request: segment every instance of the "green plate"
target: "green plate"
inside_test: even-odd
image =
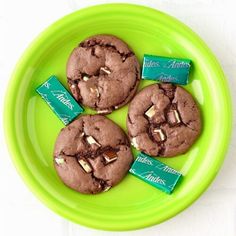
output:
[[[226,80],[220,66],[214,56],[202,40],[186,26],[168,15],[152,9],[140,6],[124,4],[110,4],[92,7],[77,11],[61,19],[44,31],[29,47],[20,60],[12,76],[6,97],[5,106],[5,128],[6,138],[13,161],[18,171],[32,191],[50,208],[59,214],[77,223],[91,227],[109,230],[131,230],[157,224],[177,214],[195,201],[209,185],[217,173],[223,161],[230,137],[232,120],[232,110],[230,96]],[[193,66],[190,82],[185,88],[192,93],[199,104],[201,109],[203,122],[203,130],[200,137],[191,149],[186,154],[173,158],[160,159],[185,175],[183,181],[177,187],[172,195],[168,195],[139,180],[129,174],[120,184],[109,191],[98,195],[82,195],[64,186],[57,176],[53,167],[52,154],[55,140],[63,124],[36,93],[35,89],[51,75],[55,73],[66,86],[66,79],[65,67],[70,52],[80,41],[92,34],[113,34],[121,38],[131,46],[141,63],[144,53],[164,56],[190,58],[193,62]],[[126,130],[125,121],[127,113],[127,106],[108,116]],[[142,81],[140,88],[154,82],[147,81]],[[86,109],[86,113],[92,112]]]

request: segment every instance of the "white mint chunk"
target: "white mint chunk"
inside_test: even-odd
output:
[[[163,141],[167,138],[166,137],[162,130],[160,129],[154,129],[153,133],[154,131],[154,133],[158,133],[159,136],[161,141]]]
[[[137,143],[137,139],[135,136],[134,138],[132,138],[131,143],[138,151],[139,149],[139,147]]]
[[[155,110],[154,105],[150,107],[145,113],[145,115],[149,117],[150,118],[154,116],[155,114]]]
[[[87,136],[89,137],[86,137],[87,142],[91,145],[91,144],[95,144],[100,147],[101,145],[91,136]]]
[[[78,161],[81,166],[85,171],[85,172],[89,173],[93,170],[92,169],[89,163],[82,159],[81,159]]]
[[[179,123],[181,122],[179,114],[177,110],[172,111],[174,112],[174,115],[178,124]]]
[[[112,72],[106,67],[101,67],[100,70],[101,70],[107,74],[110,74]]]
[[[57,158],[59,157],[55,158],[55,162],[59,165],[64,163],[64,159],[62,158]]]
[[[100,96],[99,92],[97,88],[90,88],[90,90],[92,93],[96,93],[96,96],[99,97]]]
[[[98,110],[97,113],[100,114],[106,113],[110,111],[107,109],[103,109],[105,110]]]
[[[104,190],[102,191],[104,192],[108,191],[111,187],[112,186],[106,186]]]
[[[89,79],[89,77],[87,76],[83,76],[83,80],[86,81],[90,80]]]

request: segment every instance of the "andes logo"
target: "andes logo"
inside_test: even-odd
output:
[[[141,174],[142,178],[143,178],[151,182],[156,183],[162,185],[166,185],[166,181],[163,179],[159,177],[161,176],[157,176],[155,172],[154,174],[154,171],[148,171],[146,172],[145,172]]]
[[[73,110],[73,105],[68,97],[66,93],[66,92],[61,91],[57,90],[59,91],[52,91],[53,97],[54,95],[57,99],[71,110]]]
[[[167,64],[166,63],[165,68],[174,68],[172,69],[179,68],[188,68],[190,67],[190,63],[189,62],[179,61],[173,60],[169,60]]]

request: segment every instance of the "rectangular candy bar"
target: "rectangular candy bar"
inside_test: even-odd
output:
[[[78,104],[70,94],[63,86],[58,80],[56,76],[51,76],[49,79],[36,89],[36,90],[42,98],[43,98],[53,111],[65,125],[69,124],[73,119],[81,113],[83,112],[83,108]]]
[[[178,172],[170,167],[159,161],[143,153],[139,153],[129,172],[139,178],[153,186],[169,194],[171,194],[182,175]]]
[[[162,82],[168,82],[182,85],[186,85],[188,82],[191,64],[191,60],[187,59],[183,59],[173,58],[163,57],[148,55],[144,55],[143,67],[142,72],[142,79],[147,80],[154,80]]]

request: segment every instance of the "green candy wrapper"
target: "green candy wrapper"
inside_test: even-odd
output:
[[[180,178],[182,177],[181,173],[178,172],[172,168],[157,160],[143,153],[139,153],[136,159],[130,169],[129,172],[135,176],[141,179],[151,185],[169,194],[171,194]]]
[[[71,121],[75,119],[78,115],[84,111],[83,109],[63,86],[58,80],[56,76],[51,76],[49,79],[36,89],[37,93],[41,96],[50,107],[53,111],[65,125],[69,124]]]
[[[162,82],[166,82],[178,84],[182,85],[186,85],[188,82],[191,64],[191,60],[187,59],[183,59],[173,58],[163,57],[148,55],[144,55],[142,74],[142,79],[147,80],[154,80]]]

